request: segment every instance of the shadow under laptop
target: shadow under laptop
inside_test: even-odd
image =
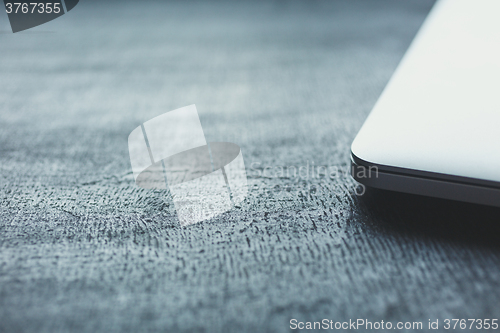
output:
[[[500,249],[500,208],[422,196],[389,191],[370,188],[367,188],[366,193],[360,198],[360,202],[375,221],[379,222],[382,226],[395,232],[430,237]]]

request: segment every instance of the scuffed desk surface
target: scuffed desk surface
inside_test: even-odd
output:
[[[500,293],[499,209],[372,191],[361,197],[354,195],[355,183],[345,172],[338,172],[330,179],[273,174],[280,168],[323,166],[343,171],[349,166],[349,146],[432,5],[430,1],[230,2],[153,2],[83,1],[67,15],[29,31],[12,34],[2,12],[0,20],[0,332],[137,332],[141,331],[202,332],[288,332],[290,318],[305,321],[364,319],[375,321],[423,321],[448,318],[498,318]],[[126,137],[139,124],[169,110],[196,103],[207,140],[236,142],[242,149],[248,173],[249,195],[242,205],[212,220],[187,227],[179,227],[171,199],[165,190],[143,190],[133,184]]]

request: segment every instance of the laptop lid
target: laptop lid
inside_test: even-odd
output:
[[[380,171],[410,176],[462,182],[472,185],[500,188],[500,18],[500,0],[441,0],[436,3],[352,144],[351,151],[355,164],[375,165],[380,167]],[[415,193],[411,188],[405,192]],[[429,195],[433,193],[418,193]]]

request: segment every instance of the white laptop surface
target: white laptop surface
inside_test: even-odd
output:
[[[386,189],[478,203],[500,206],[500,0],[440,0],[435,5],[372,111],[351,146],[353,167],[377,167],[380,174],[359,177],[353,169],[353,177],[365,185]]]

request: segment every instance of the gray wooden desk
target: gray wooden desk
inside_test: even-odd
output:
[[[500,211],[496,209],[390,193],[370,191],[361,197],[355,196],[356,185],[345,172],[349,165],[349,145],[384,87],[433,3],[428,1],[180,2],[83,1],[70,13],[50,23],[22,33],[11,34],[3,11],[0,19],[0,332],[139,332],[144,331],[201,332],[288,332],[290,318],[305,321],[364,319],[374,321],[409,322],[451,318],[498,318],[500,314]],[[242,205],[215,219],[184,228],[178,226],[172,202],[166,191],[143,190],[133,185],[126,137],[138,124],[166,111],[196,103],[208,141],[228,141],[240,144],[247,167],[250,192]],[[327,178],[311,172],[325,166],[329,173]],[[301,176],[279,171],[301,169]]]

